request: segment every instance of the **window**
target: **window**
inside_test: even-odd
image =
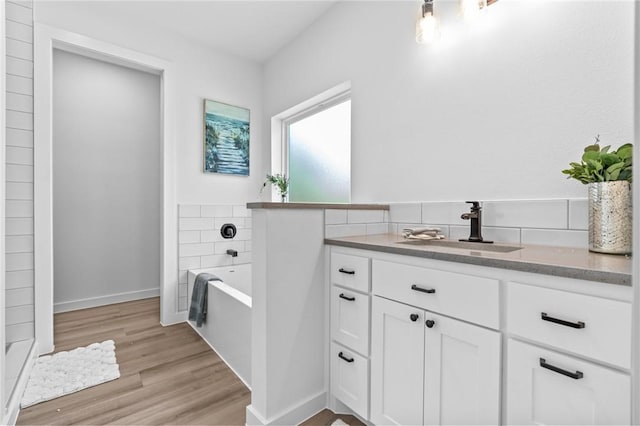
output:
[[[286,172],[290,179],[289,202],[323,202],[346,203],[350,202],[351,152],[351,99],[344,95],[330,101],[318,105],[284,121],[285,129],[285,160]]]

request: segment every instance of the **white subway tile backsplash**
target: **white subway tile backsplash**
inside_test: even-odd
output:
[[[214,229],[214,218],[179,218],[179,231],[198,230],[210,230]]]
[[[9,182],[16,182],[33,183],[33,166],[22,165],[14,164],[6,164],[6,180]]]
[[[31,78],[11,74],[7,74],[6,79],[6,91],[9,92],[27,95],[33,96],[33,79]]]
[[[205,241],[201,241],[201,232],[203,232],[204,231],[199,231],[195,230],[197,231],[179,231],[179,237],[178,239],[180,244],[207,242]]]
[[[27,148],[11,146],[6,146],[6,160],[7,164],[33,165],[33,148]]]
[[[249,240],[245,241],[245,252],[251,252],[252,250],[252,240]]]
[[[179,298],[185,298],[187,297],[188,289],[188,285],[185,283],[180,283],[178,287],[178,294]]]
[[[13,200],[33,200],[33,183],[13,182],[6,182],[6,199]]]
[[[456,225],[451,225],[449,228],[449,234],[448,239],[453,241],[457,241],[460,239],[465,239],[469,237],[470,233],[470,228],[468,227]]]
[[[422,222],[422,205],[419,203],[397,203],[390,205],[389,216],[389,221],[399,223],[413,223],[418,224]]]
[[[34,251],[34,240],[33,236],[27,235],[25,236],[7,236],[5,239],[5,253],[30,253]]]
[[[461,217],[462,214],[470,211],[469,205],[464,202],[427,202],[422,204],[422,223],[438,223],[463,225],[465,222]]]
[[[246,241],[251,240],[252,236],[252,231],[251,229],[243,228],[239,228],[238,227],[236,237],[232,240]]]
[[[179,251],[180,257],[184,257],[199,256],[209,255],[214,253],[214,243],[195,243],[193,244],[179,244]]]
[[[366,224],[353,224],[349,225],[325,225],[325,238],[335,238],[347,236],[364,235],[366,234]]]
[[[212,254],[224,254],[228,256],[225,252],[229,249],[235,250],[238,252],[242,252],[245,248],[244,241],[240,241],[233,239],[234,240],[229,240],[215,243],[215,250]]]
[[[18,289],[6,290],[6,307],[12,307],[32,304],[34,300],[34,288],[20,288]]]
[[[200,210],[200,206],[198,205],[186,205],[183,204],[179,205],[179,217],[182,218],[199,218],[201,217]]]
[[[201,261],[200,256],[188,257],[180,256],[179,261],[179,270],[190,270],[197,269],[201,268]]]
[[[6,264],[5,269],[7,271],[12,271],[29,270],[34,268],[34,258],[33,253],[7,253],[5,256],[5,260]]]
[[[188,301],[186,297],[183,297],[178,299],[178,310],[181,311],[186,311],[188,308]]]
[[[567,200],[524,200],[520,201],[488,201],[483,204],[483,225],[488,226],[535,228],[567,229],[568,225],[568,204]]]
[[[325,209],[325,225],[343,224],[347,224],[347,210],[341,209]]]
[[[366,224],[366,235],[384,234],[388,233],[389,229],[388,223],[376,223],[372,224]]]
[[[178,279],[179,284],[186,284],[188,281],[188,271],[186,270],[180,270],[179,273],[178,278],[179,276],[179,281]]]
[[[489,227],[483,227],[482,232],[483,239],[500,243],[520,244],[521,242],[520,228],[511,228]]]
[[[214,218],[214,229],[219,229],[225,224],[232,224],[236,226],[236,228],[244,227],[245,219],[243,218],[219,217],[215,217],[217,218]]]
[[[31,61],[10,57],[6,57],[6,73],[9,75],[24,77],[29,79],[33,79],[33,62]]]
[[[6,126],[10,128],[18,129],[23,130],[33,130],[33,113],[27,113],[18,111],[6,110]]]
[[[212,242],[216,242],[225,240],[221,235],[220,231],[217,228],[216,230],[202,231],[200,231],[200,239],[202,243]]]
[[[389,233],[392,234],[398,234],[398,224],[394,223],[389,223]]]
[[[33,322],[34,314],[34,305],[23,305],[19,306],[11,307],[6,309],[6,315],[5,319],[7,325],[19,324],[22,323]]]
[[[588,199],[569,199],[569,229],[576,230],[588,230],[589,215],[588,210]]]
[[[233,258],[232,257],[232,261],[233,265],[245,264],[253,262],[252,261],[252,253],[250,252],[244,251],[246,252],[240,252],[237,257]]]
[[[207,268],[223,266],[232,265],[232,257],[226,254],[214,254],[216,255],[201,256],[201,262],[202,268]]]
[[[384,210],[347,210],[347,224],[358,224],[375,223],[379,223],[384,222]]]
[[[34,322],[29,322],[27,323],[23,323],[12,325],[6,325],[5,340],[8,342],[15,342],[32,339],[34,338]]]
[[[7,0],[7,3],[14,3],[23,7],[29,8],[32,9],[33,7],[33,0]]]
[[[527,244],[551,246],[564,247],[571,247],[588,248],[588,231],[572,230],[560,230],[538,229],[522,229],[522,243]]]
[[[29,60],[33,60],[33,44],[19,40],[8,38],[6,38],[6,52],[7,56],[15,57],[20,59]]]
[[[13,21],[6,21],[6,37],[9,38],[19,40],[28,43],[33,43],[33,29],[31,26],[21,23]]]
[[[31,96],[15,93],[6,93],[6,108],[9,110],[18,111],[28,113],[33,113],[33,97]]]
[[[233,206],[229,205],[200,205],[201,211],[201,217],[233,217]]]
[[[33,201],[29,200],[7,200],[5,205],[6,217],[9,218],[28,218],[33,217]]]
[[[16,271],[6,272],[5,277],[6,289],[29,288],[33,288],[34,282],[34,270],[23,270],[21,271]]]
[[[244,205],[234,205],[233,208],[233,217],[239,217],[246,218],[251,217],[251,211]]]
[[[33,148],[33,132],[29,131],[22,130],[16,129],[6,129],[6,143],[7,147]]]
[[[33,235],[33,220],[30,218],[7,218],[6,221],[5,235],[9,236],[14,235]]]
[[[33,13],[32,9],[10,2],[6,2],[6,12],[5,16],[7,20],[13,21],[29,25],[33,25]]]

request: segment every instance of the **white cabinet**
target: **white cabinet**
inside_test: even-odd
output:
[[[498,424],[500,417],[500,333],[483,328],[397,302],[374,296],[372,311],[371,398],[371,421],[376,424],[418,425],[423,424]]]
[[[331,333],[332,339],[368,357],[369,349],[369,315],[370,297],[369,295],[336,286],[332,286],[331,293]]]
[[[334,342],[331,343],[331,394],[348,406],[362,417],[367,417],[369,392],[368,387],[369,362],[368,358],[362,356],[349,349]]]
[[[561,424],[584,425],[629,424],[631,411],[630,400],[630,376],[604,367],[532,345],[509,339],[508,347],[507,424],[530,425],[556,425]]]

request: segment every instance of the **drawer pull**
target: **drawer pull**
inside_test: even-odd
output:
[[[411,287],[412,290],[430,294],[434,294],[436,291],[435,289],[431,288],[428,289],[426,288],[419,287],[418,285],[414,284]]]
[[[539,358],[540,366],[543,368],[548,369],[555,372],[577,380],[583,378],[583,374],[581,371],[577,371],[574,373],[571,372],[552,365],[547,363],[545,359],[543,358]]]
[[[342,351],[340,353],[339,351],[338,357],[347,362],[347,363],[351,363],[354,362],[354,358],[349,358],[344,355]]]
[[[418,320],[419,316],[420,315],[413,313],[415,314],[410,314],[410,319],[412,322],[416,322]]]
[[[347,274],[350,275],[355,275],[355,271],[353,270],[349,270],[342,268],[341,267],[338,271],[341,273]]]
[[[433,320],[427,320],[426,323],[425,323],[428,328],[433,328],[435,324],[435,321]]]
[[[556,318],[548,316],[545,312],[541,312],[541,319],[545,321],[547,321],[558,324],[573,328],[580,329],[585,328],[585,323],[580,321],[576,322],[571,322]]]
[[[338,296],[341,298],[348,301],[355,301],[355,297],[351,297],[347,296],[343,293],[342,293]]]

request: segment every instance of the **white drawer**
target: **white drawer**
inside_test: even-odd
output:
[[[333,342],[331,343],[331,392],[333,396],[349,407],[357,414],[366,419],[368,418],[368,394],[369,360]]]
[[[515,283],[508,283],[507,288],[507,326],[509,332],[524,337],[625,368],[630,368],[631,354],[631,304],[624,302],[616,301],[585,295]]]
[[[372,267],[372,285],[374,294],[415,306],[490,327],[495,329],[499,329],[499,284],[498,280],[407,265],[378,260],[374,260]]]
[[[569,424],[581,425],[630,424],[631,402],[630,390],[631,384],[630,376],[575,358],[510,339],[508,344],[507,392],[506,425],[538,425]]]
[[[365,292],[369,292],[370,286],[370,259],[365,257],[355,256],[336,253],[331,253],[331,279],[332,283],[351,288]]]
[[[369,352],[369,326],[370,296],[346,289],[340,287],[332,286],[331,298],[331,335],[334,340],[358,352],[363,355],[368,356]]]

